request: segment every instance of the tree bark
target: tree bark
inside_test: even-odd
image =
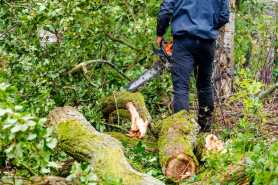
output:
[[[220,33],[219,38],[217,41],[217,47],[215,61],[215,66],[213,74],[213,81],[215,86],[216,92],[217,97],[226,97],[231,95],[232,94],[233,86],[233,78],[234,64],[233,53],[234,45],[235,23],[235,2],[234,0],[230,0],[230,17],[229,22],[226,26],[221,29],[220,28]]]
[[[163,172],[167,177],[176,182],[190,177],[194,175],[196,171],[198,165],[198,161],[193,152],[195,145],[197,134],[199,129],[198,125],[192,116],[188,112],[182,111],[178,113],[163,120],[158,123],[162,126],[158,143],[160,162]]]
[[[102,184],[107,183],[107,179],[111,179],[121,181],[123,185],[162,185],[163,183],[148,175],[140,173],[133,169],[125,157],[122,149],[122,145],[115,139],[109,135],[97,132],[84,117],[84,116],[75,109],[71,107],[64,107],[60,108],[56,108],[48,115],[49,124],[54,126],[57,136],[60,148],[77,160],[88,161],[92,166],[95,172]]]

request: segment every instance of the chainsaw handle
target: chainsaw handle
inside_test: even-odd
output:
[[[160,47],[162,50],[167,42],[163,39],[165,38],[163,38],[160,43]]]
[[[171,56],[172,54],[173,46],[173,42],[172,41],[168,42],[167,43],[164,39],[161,41],[160,48],[166,56]]]

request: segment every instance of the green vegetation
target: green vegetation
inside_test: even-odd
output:
[[[60,176],[61,164],[72,157],[57,149],[57,139],[51,127],[47,127],[45,118],[54,107],[70,105],[75,107],[82,112],[90,123],[100,132],[111,131],[102,112],[104,98],[123,90],[129,81],[118,73],[113,68],[97,62],[78,72],[70,75],[69,71],[81,62],[98,59],[109,61],[118,67],[128,78],[133,79],[137,77],[158,58],[151,55],[155,33],[156,17],[159,7],[159,2],[152,0],[107,1],[99,0],[92,1],[76,0],[67,1],[55,0],[42,1],[38,0],[11,1],[3,0],[0,4],[0,177],[14,175],[29,178],[35,176],[55,175]],[[277,52],[277,23],[271,23],[272,18],[268,14],[264,4],[255,0],[240,1],[236,14],[236,27],[234,56],[235,60],[234,79],[234,94],[222,103],[217,102],[217,121],[214,132],[226,143],[224,152],[210,154],[203,159],[201,166],[197,175],[182,183],[202,182],[204,184],[238,184],[247,179],[250,184],[258,185],[269,184],[273,185],[278,184],[278,167],[277,116],[277,90],[264,99],[260,99],[258,95],[270,85],[277,83],[278,73],[277,53],[275,53],[274,64],[268,62],[269,46]],[[144,86],[140,91],[144,96],[139,102],[144,100],[154,121],[163,119],[172,114],[168,106],[171,95],[171,83],[170,74],[166,73]],[[144,173],[149,174],[168,184],[172,184],[162,173],[157,150],[149,150],[151,142],[143,140],[132,145],[124,143],[126,155],[135,168]],[[76,183],[93,185],[98,183],[98,178],[90,164],[75,161],[69,173],[62,176]],[[49,31],[55,34],[58,42],[46,45],[40,44],[39,30]],[[106,184],[120,185],[122,181],[112,178],[107,180]],[[240,170],[243,174],[240,179],[234,166],[244,166]],[[195,88],[192,82],[191,95],[195,93]]]

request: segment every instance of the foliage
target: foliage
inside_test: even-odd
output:
[[[129,81],[123,78],[111,68],[98,63],[89,68],[87,73],[67,74],[69,70],[79,63],[93,59],[109,60],[119,68],[131,79],[135,79],[157,59],[151,55],[153,42],[155,35],[156,16],[159,6],[158,0],[125,0],[121,1],[113,0],[108,1],[100,0],[94,1],[74,0],[70,1],[50,0],[42,1],[38,0],[10,1],[0,1],[0,79],[6,79],[0,85],[0,169],[9,170],[10,166],[17,174],[28,177],[35,175],[55,174],[61,156],[53,151],[56,144],[56,140],[50,128],[44,128],[45,117],[54,106],[72,105],[78,107],[98,130],[105,132],[106,128],[101,113],[101,99],[106,96],[125,87]],[[225,153],[209,156],[206,160],[205,166],[211,173],[212,184],[216,184],[220,180],[215,176],[218,172],[229,171],[228,166],[232,164],[238,165],[243,158],[245,162],[245,172],[252,184],[277,184],[277,143],[269,143],[261,134],[258,126],[264,123],[266,118],[262,109],[264,104],[256,97],[258,92],[263,88],[262,83],[257,81],[257,75],[265,65],[268,52],[264,49],[273,44],[277,49],[277,41],[273,43],[269,41],[268,35],[277,31],[277,24],[270,24],[271,18],[265,14],[266,8],[256,0],[245,0],[240,2],[240,8],[236,13],[235,61],[236,63],[235,96],[231,98],[233,102],[241,102],[243,107],[242,117],[234,129],[223,131],[222,138],[228,138]],[[168,106],[170,102],[171,88],[170,74],[165,74],[158,79],[155,79],[142,89],[148,107],[154,118],[161,118],[171,113]],[[127,156],[131,160],[135,167],[162,180],[166,180],[161,171],[156,152],[147,152],[142,142],[135,147],[126,149]],[[94,184],[97,179],[91,167],[86,164],[74,163],[68,179],[85,184]],[[42,29],[54,33],[58,38],[58,43],[42,46],[38,33]],[[272,71],[274,79],[278,77],[278,64],[276,60]],[[118,180],[108,179],[106,184],[122,184]],[[201,178],[201,174],[190,180],[196,181]]]
[[[93,167],[88,164],[81,164],[76,162],[72,165],[70,174],[67,178],[67,180],[71,181],[76,184],[82,184],[93,185],[97,185],[97,180],[98,180],[96,175],[93,171]]]
[[[51,160],[51,155],[58,141],[52,136],[52,132],[51,128],[45,128],[43,124],[45,123],[46,119],[40,119],[22,111],[22,106],[14,104],[13,99],[13,88],[6,84],[1,82],[0,87],[0,97],[1,101],[0,106],[0,138],[1,158],[0,164],[4,164],[8,161],[14,166],[23,170],[21,170],[19,175],[30,176],[38,175],[43,174],[49,174],[53,168],[57,168],[57,164]]]
[[[263,87],[262,82],[253,81],[246,70],[242,69],[239,76],[235,78],[235,85],[237,86],[238,92],[229,100],[233,102],[241,102],[242,106],[243,106],[242,115],[235,127],[232,128],[220,133],[220,136],[224,139],[228,138],[225,144],[225,150],[220,153],[212,153],[204,158],[205,163],[199,174],[188,181],[187,183],[201,180],[205,177],[210,177],[207,181],[208,184],[221,184],[224,174],[232,176],[234,173],[239,174],[242,172],[247,177],[250,184],[258,185],[261,184],[275,184],[278,182],[277,173],[278,167],[277,154],[278,141],[274,139],[274,143],[270,143],[260,131],[260,127],[264,124],[266,118],[264,112],[262,102],[256,95]],[[239,178],[235,178],[228,183],[229,185],[238,184]],[[240,166],[244,166],[241,171],[235,171]]]
[[[270,77],[273,76],[273,80],[277,79],[277,68],[278,70],[277,61],[273,64],[268,64],[269,60],[269,55],[276,55],[275,52],[275,48],[277,48],[277,24],[275,24],[275,8],[272,6],[271,1],[267,2],[262,2],[255,0],[246,0],[244,1],[240,1],[240,8],[236,15],[236,24],[235,47],[235,55],[236,69],[241,69],[242,66],[249,70],[245,71],[253,75],[255,74],[256,79],[261,80],[260,73],[268,67],[273,65],[273,68],[270,72]],[[274,49],[273,51],[270,48]],[[274,52],[271,54],[270,52]]]
[[[8,55],[11,59],[9,63],[10,69],[9,74],[11,82],[21,88],[21,95],[28,107],[33,112],[40,115],[45,116],[54,105],[60,105],[69,104],[81,106],[99,106],[98,99],[127,84],[128,82],[124,80],[115,72],[109,68],[98,65],[94,66],[88,73],[89,81],[81,75],[68,76],[65,72],[77,64],[84,61],[97,58],[110,60],[120,68],[132,79],[138,76],[144,69],[141,65],[148,61],[152,63],[151,50],[151,45],[154,33],[155,13],[158,7],[157,3],[151,1],[147,3],[136,0],[127,2],[111,1],[103,3],[99,2],[93,2],[74,0],[76,1],[32,1],[28,3],[2,3],[1,8],[1,29],[15,27],[15,29],[6,35],[1,44],[0,51],[3,55]],[[40,47],[38,32],[42,28],[51,32],[62,35],[59,43],[50,45],[44,48]],[[91,116],[92,122],[97,122],[100,120]],[[132,3],[134,7],[130,6]]]
[[[128,148],[126,151],[126,153],[128,157],[132,162],[136,169],[143,171],[146,173],[156,177],[162,180],[165,179],[160,168],[159,162],[158,155],[157,153],[149,152],[147,151],[144,143],[143,142],[139,142],[134,148]]]

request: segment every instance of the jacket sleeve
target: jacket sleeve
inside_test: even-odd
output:
[[[173,12],[174,4],[175,0],[164,0],[161,5],[159,15],[158,13],[157,26],[157,36],[163,36],[165,33],[168,27],[173,14]]]
[[[217,19],[217,24],[216,22],[215,28],[218,29],[225,25],[225,24],[229,22],[229,18],[230,14],[229,9],[229,0],[221,0],[220,9]]]

